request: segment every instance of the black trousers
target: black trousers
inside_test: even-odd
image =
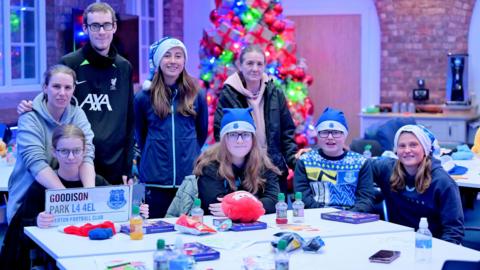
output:
[[[149,206],[149,218],[164,218],[169,207],[171,203],[177,192],[178,188],[168,188],[150,187],[146,186],[146,194],[145,198],[146,202]]]

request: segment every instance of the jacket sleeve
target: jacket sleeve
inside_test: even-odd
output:
[[[21,157],[26,167],[35,178],[40,171],[49,166],[46,152],[52,149],[46,149],[45,145],[46,139],[42,124],[35,119],[35,112],[34,111],[22,114],[19,118],[18,125],[17,141],[18,149],[18,153]]]
[[[202,148],[205,142],[208,135],[208,107],[204,90],[200,90],[197,95],[197,108],[196,123],[197,141],[200,149],[201,148]]]
[[[439,196],[440,216],[441,223],[442,227],[442,232],[441,239],[450,242],[457,244],[461,244],[464,236],[464,218],[462,206],[459,191],[457,185],[452,181],[454,180],[449,179],[449,186],[443,190],[441,195]],[[446,174],[445,177],[449,177]]]
[[[372,171],[370,161],[366,160],[359,172],[356,191],[355,194],[355,203],[354,207],[349,210],[353,211],[364,212],[369,212],[373,211],[374,191],[372,176]]]
[[[302,192],[302,199],[305,204],[305,208],[319,208],[324,207],[323,203],[318,203],[320,202],[315,201],[313,193],[309,184],[309,181],[307,177],[305,168],[303,160],[298,160],[296,164],[293,183],[295,193],[296,192]]]
[[[178,217],[182,214],[189,214],[192,208],[194,201],[194,199],[198,197],[198,188],[196,177],[195,175],[190,175],[185,177],[170,205],[167,210],[166,217]]]
[[[135,135],[136,141],[140,150],[143,151],[146,139],[147,129],[148,128],[146,110],[147,110],[143,97],[145,93],[140,92],[144,90],[139,90],[141,91],[137,92],[134,98],[134,113],[135,119],[134,123],[135,127]]]
[[[283,155],[289,167],[293,169],[295,166],[296,160],[295,155],[298,149],[297,145],[294,140],[295,131],[296,127],[295,126],[286,102],[286,99],[282,91],[277,89],[279,97],[279,105],[281,116],[281,120],[279,124],[281,125],[281,147]]]
[[[95,155],[95,148],[93,142],[94,134],[91,128],[91,126],[86,116],[86,115],[82,109],[78,108],[76,111],[73,122],[73,124],[80,128],[83,132],[85,136],[86,140],[86,149],[85,153],[86,153],[83,161],[88,163],[93,164],[94,159]]]
[[[381,189],[384,194],[390,190],[390,179],[392,171],[396,161],[392,158],[385,158],[381,157],[383,158],[379,158],[371,160],[370,161],[372,173],[372,178],[375,184]]]
[[[226,192],[223,180],[218,177],[216,166],[211,165],[207,165],[203,170],[203,175],[199,176],[198,181],[198,193],[201,200],[201,205],[206,215],[211,214],[208,208],[210,204],[215,203],[220,203],[217,199],[219,197],[224,197],[226,194]]]
[[[263,193],[259,199],[261,201],[266,212],[266,214],[275,213],[276,209],[275,208],[275,204],[277,203],[278,193],[280,192],[279,185],[279,180],[277,175],[273,172],[269,170],[263,175],[266,180]]]
[[[220,132],[221,122],[223,115],[223,108],[228,108],[227,102],[227,98],[225,96],[224,92],[226,88],[224,86],[219,96],[216,108],[214,115],[214,125],[213,129],[214,137],[215,141],[218,142],[220,141]]]
[[[124,158],[124,163],[122,167],[123,169],[122,175],[127,175],[128,177],[132,177],[133,150],[134,144],[134,119],[135,121],[133,102],[134,104],[134,95],[132,73],[132,67],[129,63],[129,70],[128,74],[129,74],[128,100],[127,117],[126,122],[127,120],[127,126],[125,142],[123,154]]]

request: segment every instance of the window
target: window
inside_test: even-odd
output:
[[[147,0],[141,0],[129,5],[127,2],[127,11],[134,14],[138,15],[140,20],[139,27],[139,33],[140,67],[140,83],[142,83],[147,77],[149,73],[148,56],[150,44],[158,40],[162,36],[163,24],[163,1]]]
[[[0,5],[0,87],[4,85],[5,83],[5,57],[4,50],[5,52],[4,46],[5,26],[3,18],[4,16],[4,6],[1,2]]]
[[[45,41],[45,14],[44,1],[26,0],[12,0],[8,1],[1,1],[0,6],[0,41],[0,90],[8,89],[21,90],[19,89],[32,90],[31,86],[37,89],[41,82],[41,73],[45,68],[45,51],[44,47]]]

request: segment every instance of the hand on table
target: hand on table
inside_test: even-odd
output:
[[[140,210],[140,215],[146,219],[150,218],[149,217],[149,205],[147,204],[142,203],[139,208]]]
[[[51,214],[44,211],[44,212],[39,213],[37,217],[37,226],[41,228],[49,228],[54,221],[54,215]]]
[[[221,201],[222,203],[223,198],[218,198],[216,199],[220,202],[218,203],[213,203],[209,205],[209,209],[210,213],[214,216],[223,217],[225,217],[225,215],[221,206]]]

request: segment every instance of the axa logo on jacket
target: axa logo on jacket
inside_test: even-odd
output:
[[[112,107],[111,107],[108,94],[88,94],[87,96],[81,104],[80,107],[85,110],[84,105],[89,104],[90,106],[87,110],[94,111],[102,111],[102,105],[106,105],[106,109],[109,111],[112,111]]]

